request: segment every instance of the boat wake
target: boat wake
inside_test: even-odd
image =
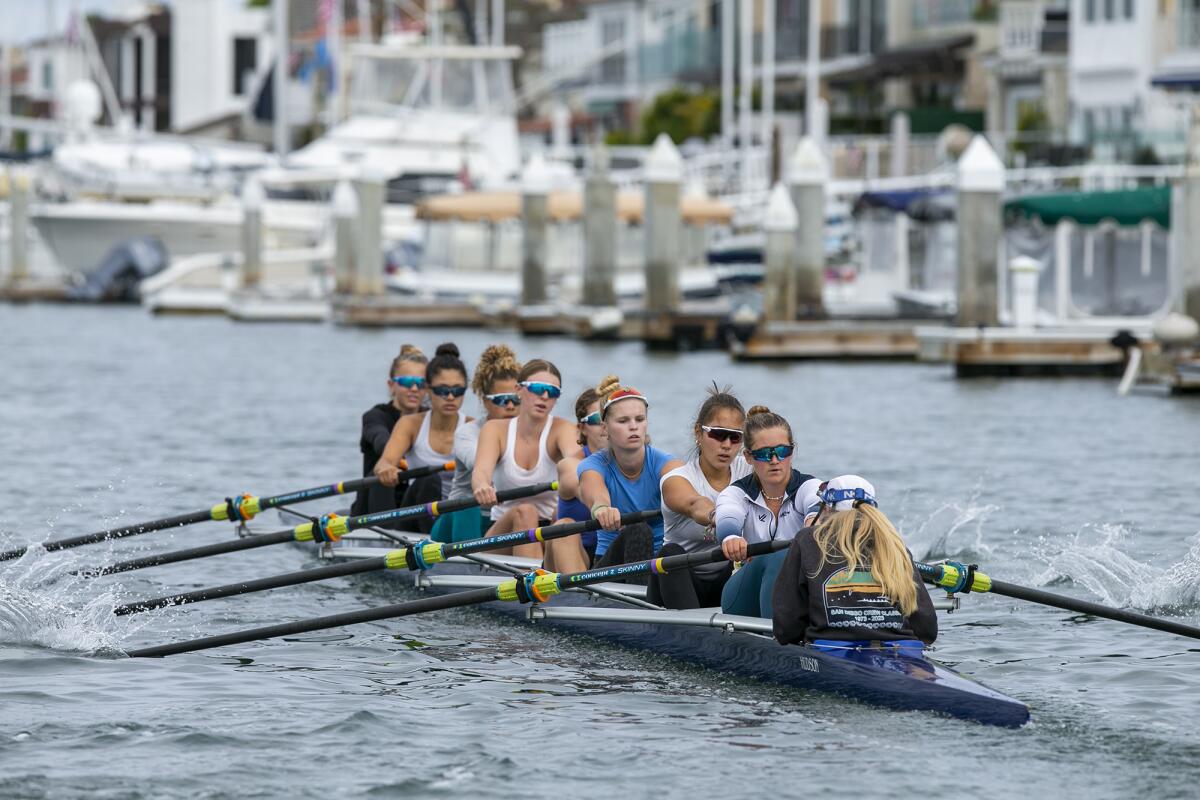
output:
[[[33,646],[59,651],[114,657],[124,653],[118,643],[126,631],[113,614],[113,608],[121,601],[110,589],[94,596],[94,583],[68,574],[80,564],[55,554],[48,554],[39,546],[34,546],[19,560],[8,564],[0,574],[0,646]]]
[[[1067,582],[1083,587],[1098,597],[1105,604],[1152,613],[1187,615],[1200,611],[1200,533],[1193,537],[1190,549],[1179,562],[1167,565],[1139,561],[1128,554],[1124,545],[1130,533],[1127,526],[1115,524],[1087,525],[1065,544],[1042,541],[1034,549],[1034,555],[1046,563],[1046,569],[1033,579],[1040,585]]]

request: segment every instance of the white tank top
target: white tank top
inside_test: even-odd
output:
[[[429,440],[432,412],[428,411],[425,415],[418,433],[405,457],[408,468],[443,465],[454,460],[452,452],[441,453],[433,449]],[[441,497],[444,499],[449,497],[454,474],[452,470],[439,473],[442,483],[442,490]],[[464,424],[467,416],[461,410],[458,415],[458,425]]]
[[[518,419],[514,417],[509,421],[505,450],[493,473],[493,484],[498,492],[539,483],[545,483],[557,480],[557,466],[547,453],[547,441],[553,422],[553,417],[547,419],[538,443],[537,461],[533,468],[526,470],[517,464],[515,456],[516,428]],[[549,491],[530,497],[499,503],[491,509],[491,520],[497,520],[508,510],[520,504],[532,504],[537,510],[539,519],[553,520],[557,507],[557,493]]]

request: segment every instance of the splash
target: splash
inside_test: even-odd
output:
[[[992,547],[984,542],[984,526],[990,516],[998,510],[998,506],[979,502],[979,490],[975,491],[964,503],[946,503],[936,509],[914,527],[902,524],[905,537],[917,557],[926,560],[951,557],[958,558],[985,558],[992,553]]]
[[[47,553],[40,545],[35,545],[19,560],[8,563],[0,574],[0,645],[33,646],[60,651],[107,656],[121,655],[119,640],[122,630],[112,612],[120,599],[111,589],[87,598],[83,592],[92,595],[93,585],[89,580],[70,575],[71,570],[81,565],[78,560]]]
[[[1041,585],[1066,581],[1085,588],[1106,604],[1154,613],[1187,614],[1200,610],[1200,533],[1192,538],[1189,550],[1180,561],[1166,566],[1138,561],[1126,552],[1125,544],[1131,533],[1125,525],[1105,524],[1083,527],[1066,545],[1052,545],[1043,539],[1034,549],[1034,555],[1046,563],[1046,569],[1034,579]]]

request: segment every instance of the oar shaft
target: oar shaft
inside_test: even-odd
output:
[[[1157,630],[1200,640],[1200,628],[1128,610],[1115,608],[1084,600],[1077,599],[993,579],[991,589],[992,593],[1077,612]]]
[[[496,599],[496,590],[490,587],[444,596],[435,596],[409,602],[281,624],[171,644],[131,650],[127,653],[131,658],[159,657],[285,636],[302,634],[331,628],[382,620],[437,610],[473,605]]]
[[[280,588],[378,570],[386,568],[386,557],[366,559],[306,570],[168,596],[122,605],[114,609],[114,614],[123,616],[168,606],[189,604],[214,599]]]
[[[88,544],[142,534],[165,529],[190,525],[210,520],[210,510],[193,512],[144,523],[46,542],[41,545],[47,552],[73,548]],[[28,546],[0,553],[0,562],[19,558],[27,552]]]
[[[246,550],[293,541],[294,531],[290,529],[276,532],[256,535],[234,540],[159,554],[109,565],[92,571],[82,571],[78,573],[91,577],[107,575],[167,564]]]
[[[224,512],[219,505],[211,508],[156,520],[43,543],[43,548],[48,551],[55,551],[177,527],[181,527],[211,520],[224,519]],[[375,485],[380,480],[375,476],[361,478],[263,498],[249,498],[255,507],[250,516],[263,510],[352,492]],[[415,468],[400,472],[397,478],[404,480],[421,477],[452,469],[453,462]],[[28,546],[0,553],[0,562],[19,558],[27,552]]]
[[[451,544],[428,543],[404,550],[394,550],[381,557],[312,569],[308,569],[135,602],[117,607],[113,613],[127,615],[167,606],[188,604],[368,572],[376,570],[418,568],[414,552],[432,548],[427,554],[428,567],[456,555],[503,548],[513,543],[538,542],[562,538],[598,528],[599,524],[595,519],[516,532]],[[106,574],[165,563],[164,556],[180,556],[172,560],[182,560],[211,554],[221,546],[216,545],[173,554],[165,554],[105,568],[97,574]],[[659,511],[648,511],[623,515],[622,526],[656,517]],[[290,541],[295,537],[274,534],[279,542]],[[230,552],[227,547],[218,552]]]
[[[385,522],[429,516],[439,516],[453,512],[480,506],[479,502],[472,496],[455,500],[438,501],[431,503],[406,507],[349,518],[346,523],[347,529],[352,530],[375,525]],[[497,502],[505,502],[511,500],[524,498],[556,490],[557,482],[538,484],[497,492]]]
[[[158,657],[315,631],[439,610],[480,604],[494,600],[518,600],[521,594],[516,587],[530,582],[551,594],[573,587],[606,581],[644,572],[664,573],[725,560],[719,548],[708,551],[696,552],[571,574],[534,574],[504,581],[496,586],[374,608],[236,632],[189,641],[128,651],[129,657]],[[749,556],[765,555],[790,546],[790,541],[770,541],[750,545],[747,550]]]

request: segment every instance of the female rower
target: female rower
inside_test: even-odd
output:
[[[682,461],[650,445],[648,439],[648,399],[634,387],[621,385],[617,377],[610,375],[603,380],[596,390],[601,399],[601,415],[608,437],[608,447],[585,458],[577,468],[581,498],[604,528],[597,532],[596,567],[650,559],[662,545],[663,527],[661,516],[650,523],[637,523],[620,528],[620,516],[626,513],[659,509],[661,505],[660,481],[666,473],[682,465]],[[635,578],[636,582],[645,583],[646,578]]]
[[[480,433],[485,423],[491,420],[512,418],[519,412],[520,400],[517,390],[517,378],[521,368],[512,350],[507,345],[492,345],[483,352],[474,372],[471,385],[485,412],[485,416],[458,427],[454,435],[453,451],[455,469],[448,498],[453,500],[472,496],[472,476]],[[469,508],[438,517],[431,534],[436,541],[452,542],[482,537],[490,524],[489,516],[476,508]]]
[[[846,475],[830,480],[823,492],[817,523],[798,532],[780,569],[773,593],[773,627],[775,638],[783,644],[810,642],[819,647],[837,652],[870,643],[887,642],[893,647],[918,648],[937,639],[938,623],[930,597],[897,530],[877,506],[874,486],[857,475]]]
[[[473,494],[481,506],[491,506],[490,516],[493,522],[486,535],[493,535],[550,524],[555,512],[557,496],[553,490],[525,498],[497,503],[495,493],[539,483],[550,483],[557,479],[557,461],[579,453],[574,424],[551,415],[561,392],[561,374],[555,365],[545,360],[536,359],[527,363],[517,376],[519,412],[513,419],[488,422],[481,431],[472,481]],[[540,542],[512,547],[512,555],[541,559],[543,554]]]
[[[745,458],[753,470],[749,475],[732,483],[720,493],[716,502],[715,519],[716,535],[725,556],[731,561],[744,562],[724,586],[721,598],[722,609],[727,613],[771,618],[771,592],[775,578],[786,554],[782,551],[746,561],[747,546],[752,543],[792,539],[805,525],[806,510],[815,502],[820,480],[791,468],[795,444],[791,429],[787,420],[763,406],[754,406],[748,412],[743,431]]]
[[[363,415],[360,448],[363,455],[363,476],[371,475],[385,448],[395,425],[403,415],[418,413],[427,395],[425,385],[425,370],[428,360],[419,348],[410,344],[404,344],[391,364],[388,383],[389,401],[375,405]],[[379,484],[358,492],[350,513],[355,516],[400,507],[408,484],[406,480],[392,487]]]
[[[563,458],[558,464],[559,497],[557,507],[556,525],[591,519],[589,510],[578,497],[579,482],[576,471],[581,460],[606,448],[608,444],[607,433],[601,420],[600,399],[594,388],[588,387],[577,397],[575,404],[575,414],[578,430],[578,444],[583,448],[579,458]],[[545,542],[544,567],[550,571],[566,573],[587,570],[593,561],[596,547],[596,532],[588,532]]]
[[[385,486],[396,486],[400,460],[405,460],[409,468],[440,465],[451,461],[454,434],[459,424],[471,420],[460,410],[467,388],[467,371],[459,357],[459,350],[452,342],[438,346],[434,358],[426,365],[425,378],[431,397],[431,410],[402,417],[395,426],[386,447],[373,471]],[[404,496],[402,505],[407,506],[437,501],[449,495],[453,472],[443,472],[413,481]],[[430,533],[433,519],[421,518],[415,527],[423,533]],[[402,528],[412,530],[413,526],[401,524]]]
[[[739,400],[728,389],[722,390],[714,384],[698,412],[692,429],[696,444],[695,453],[687,463],[667,473],[661,481],[664,544],[657,558],[713,548],[717,541],[713,525],[718,495],[733,482],[749,475],[752,470],[744,458],[740,458],[745,412]],[[732,572],[731,562],[724,561],[694,568],[650,577],[649,601],[669,608],[688,609],[720,605],[721,592]]]

